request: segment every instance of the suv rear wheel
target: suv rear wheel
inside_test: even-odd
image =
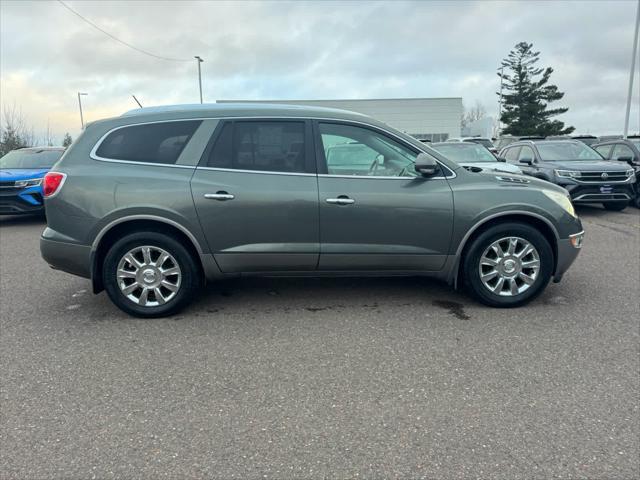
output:
[[[515,307],[525,304],[541,293],[551,278],[554,262],[553,251],[545,237],[533,227],[518,223],[506,223],[491,227],[474,239],[463,261],[463,277],[465,285],[480,302],[495,307]]]
[[[627,201],[614,201],[616,202],[611,202],[603,203],[603,205],[606,210],[615,211],[621,211],[625,209],[628,206],[629,202]]]
[[[187,305],[200,285],[199,270],[191,254],[175,238],[155,232],[138,232],[123,237],[110,248],[105,258],[103,266],[103,283],[110,298],[119,308],[127,313],[140,317],[159,317],[174,314]]]

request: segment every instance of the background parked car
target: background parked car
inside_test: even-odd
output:
[[[640,209],[640,186],[639,182],[640,172],[640,137],[634,136],[627,139],[617,139],[604,142],[591,146],[606,159],[625,162],[632,166],[635,170],[636,174],[636,181],[633,185],[635,194],[634,205]]]
[[[599,138],[595,136],[591,135],[574,135],[570,136],[566,135],[564,136],[549,136],[545,138],[548,140],[575,140],[580,141],[585,144],[590,146],[594,144],[599,142]]]
[[[479,144],[483,146],[496,156],[499,150],[495,146],[490,138],[482,137],[463,137],[461,138],[451,138],[446,140],[446,143],[453,142],[463,142],[474,143]]]
[[[499,152],[505,147],[509,145],[518,141],[525,140],[541,140],[545,137],[537,136],[519,136],[507,135],[503,135],[495,141],[495,145]]]
[[[34,147],[14,150],[0,158],[0,214],[15,214],[44,213],[42,186],[43,177],[46,173],[60,158],[65,150],[61,147]]]
[[[488,170],[492,170],[518,174],[523,174],[522,170],[517,166],[499,160],[481,144],[462,142],[457,143],[453,142],[441,142],[439,143],[432,143],[430,146],[435,149],[446,157],[454,161],[464,167],[476,167]]]
[[[508,163],[518,164],[526,174],[558,184],[568,190],[574,203],[602,203],[607,210],[623,210],[634,197],[635,193],[632,185],[635,180],[634,170],[627,165],[607,161],[595,150],[576,140],[529,140],[513,143],[501,151],[500,156],[505,158]]]

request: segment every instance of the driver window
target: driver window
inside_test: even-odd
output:
[[[409,176],[413,177],[417,175],[413,168],[413,164],[417,155],[402,145],[379,133],[369,129],[348,125],[325,123],[320,123],[319,128],[327,164],[328,173],[333,175],[376,176]]]

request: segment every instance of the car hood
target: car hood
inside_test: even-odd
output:
[[[49,170],[48,168],[41,168],[37,169],[0,169],[0,181],[14,181],[25,180],[43,177]]]
[[[584,161],[574,160],[572,161],[559,161],[545,162],[547,165],[552,166],[557,169],[564,169],[582,171],[605,171],[612,172],[625,171],[630,168],[628,164],[616,163],[612,161],[598,160]]]
[[[522,170],[517,166],[508,163],[502,162],[460,162],[459,165],[466,167],[473,167],[482,168],[483,170],[496,171],[511,173],[521,174]]]

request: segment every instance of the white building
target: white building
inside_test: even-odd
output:
[[[433,141],[443,141],[450,137],[457,137],[461,136],[460,122],[463,110],[462,97],[452,98],[417,98],[395,99],[311,100],[275,100],[271,101],[237,100],[219,100],[218,103],[235,103],[239,102],[262,103],[275,103],[327,107],[353,111],[368,115],[419,139],[427,139]]]

